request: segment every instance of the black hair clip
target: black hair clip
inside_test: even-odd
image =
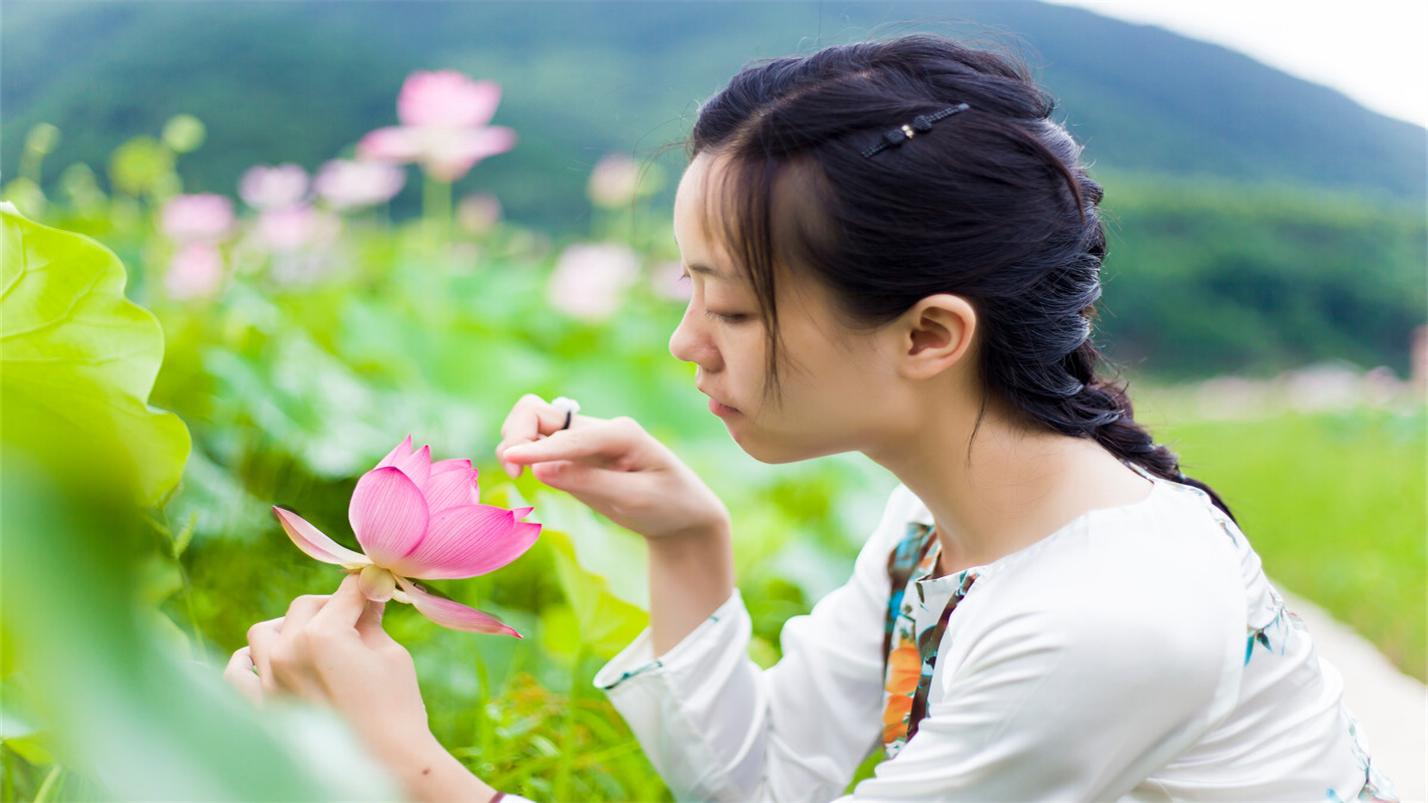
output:
[[[934,123],[947,117],[970,108],[968,103],[962,102],[929,115],[919,115],[913,118],[910,123],[885,131],[878,142],[861,152],[864,157],[870,157],[888,147],[899,146],[905,141],[920,133],[930,131]]]

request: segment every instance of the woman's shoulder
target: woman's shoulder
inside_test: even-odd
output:
[[[1219,520],[1178,484],[1163,479],[1148,504],[1095,511],[1028,548],[985,566],[958,607],[948,664],[968,671],[1003,661],[1009,656],[1037,650],[1059,655],[1064,668],[1094,670],[1107,679],[1165,671],[1177,689],[1195,689],[1222,702],[1234,685],[1245,634],[1246,592],[1238,550]]]
[[[977,577],[964,602],[968,614],[982,606],[996,609],[1000,620],[1042,608],[1074,625],[1079,623],[1138,620],[1149,623],[1215,619],[1220,628],[1232,622],[1242,629],[1247,615],[1252,622],[1258,609],[1273,613],[1274,601],[1267,594],[1259,559],[1242,531],[1199,488],[1152,476],[1155,487],[1143,503],[1087,512],[1043,539],[987,564],[970,568]],[[863,561],[885,568],[889,554],[905,539],[925,537],[934,520],[927,506],[901,482],[888,495],[880,522],[863,547]],[[1211,605],[1204,597],[1213,589],[1219,589]]]

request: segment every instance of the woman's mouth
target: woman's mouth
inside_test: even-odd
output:
[[[739,414],[738,409],[724,405],[712,398],[709,399],[709,408],[711,412],[720,417],[725,417]]]

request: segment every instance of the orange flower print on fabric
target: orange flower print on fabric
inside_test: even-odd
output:
[[[904,538],[889,555],[888,566],[890,593],[884,624],[884,653],[885,659],[883,729],[884,750],[889,758],[895,756],[913,735],[925,714],[938,647],[951,614],[976,578],[976,572],[970,568],[944,578],[934,576],[940,552],[933,525],[911,521]]]
[[[903,639],[889,656],[885,687],[887,693],[883,721],[883,737],[885,744],[905,736],[914,696],[922,671],[922,661],[917,644]]]

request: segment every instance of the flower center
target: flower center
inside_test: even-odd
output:
[[[367,599],[377,602],[383,602],[392,598],[396,585],[396,581],[394,575],[386,569],[373,565],[363,567],[359,576],[359,588]]]

